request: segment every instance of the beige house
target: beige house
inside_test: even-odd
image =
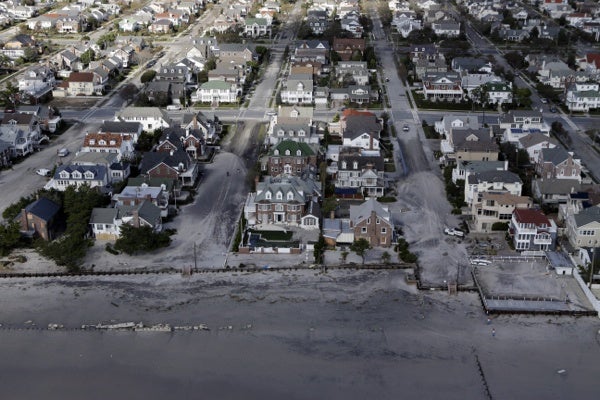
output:
[[[474,232],[490,232],[495,223],[509,223],[512,217],[513,211],[517,208],[531,208],[533,204],[532,199],[526,196],[519,196],[508,193],[483,193],[480,201],[472,203],[471,211],[473,219],[471,229]]]
[[[600,245],[600,206],[596,205],[582,210],[576,213],[568,211],[565,220],[565,227],[566,234],[571,245],[577,248],[584,247],[595,247]]]

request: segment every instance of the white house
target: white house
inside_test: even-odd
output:
[[[166,128],[171,125],[171,120],[165,111],[157,107],[128,107],[118,113],[114,121],[135,122],[140,123],[145,131],[154,131],[155,129]]]
[[[588,83],[574,83],[568,86],[568,87],[565,99],[565,103],[570,111],[583,112],[587,112],[591,109],[596,109],[600,107],[600,85],[597,83],[590,82]]]
[[[291,74],[283,85],[284,87],[281,91],[281,99],[282,103],[293,104],[312,104],[313,100],[313,78],[311,74]]]
[[[203,83],[193,95],[192,94],[191,100],[195,102],[201,102],[218,103],[222,102],[227,103],[236,103],[239,89],[236,83],[219,80],[213,80]]]
[[[70,186],[74,186],[77,188],[81,186],[86,185],[92,188],[97,187],[103,188],[109,183],[107,170],[106,167],[97,165],[96,166],[84,165],[62,165],[57,168],[53,177],[45,186],[46,190],[54,189],[60,191],[64,191]]]

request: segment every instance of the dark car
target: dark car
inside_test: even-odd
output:
[[[156,61],[154,60],[152,60],[150,61],[146,64],[147,69],[148,68],[149,68],[153,67],[156,63]]]
[[[557,112],[556,106],[555,108],[554,106],[550,108],[550,112],[555,113]]]

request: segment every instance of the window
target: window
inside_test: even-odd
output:
[[[292,193],[291,191],[287,193],[287,200],[293,200],[294,198],[293,191]]]
[[[279,150],[277,149],[274,150],[274,154],[275,156],[279,155]]]
[[[290,150],[289,149],[285,151],[285,155],[288,156],[290,155]]]
[[[278,200],[282,200],[283,198],[283,193],[280,191],[279,190],[276,194],[276,199]]]
[[[269,200],[273,197],[272,196],[271,192],[267,192],[265,195],[265,197],[268,201]]]
[[[298,149],[296,152],[296,156],[301,156],[302,154],[301,150]]]
[[[388,233],[387,232],[387,228],[386,227],[382,227],[381,229],[381,233],[384,234]]]
[[[367,233],[367,228],[366,227],[362,227],[361,229],[361,233]]]
[[[353,165],[353,169],[358,169],[358,162],[356,161],[354,161]]]
[[[342,165],[342,169],[346,169],[347,167],[347,165],[345,161],[343,161],[341,165]]]
[[[380,224],[380,219],[378,218],[376,218],[376,224]]]
[[[368,218],[367,220],[367,224],[369,224],[370,226],[371,222],[371,218]]]

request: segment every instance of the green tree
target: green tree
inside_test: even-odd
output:
[[[149,69],[142,74],[140,78],[141,83],[145,83],[144,84],[151,81],[155,78],[156,74],[156,71],[151,69]]]
[[[13,85],[13,83],[9,81],[6,85],[4,90],[0,91],[0,99],[5,107],[10,107],[14,109],[16,108],[19,102],[19,90],[17,86]]]
[[[9,254],[11,250],[15,248],[20,244],[21,240],[20,227],[18,222],[14,220],[10,222],[5,224],[0,223],[0,256],[5,256]]]
[[[342,251],[340,254],[340,259],[342,263],[345,263],[347,259],[347,257],[349,253],[346,251]]]
[[[170,236],[173,232],[155,232],[150,226],[144,226],[136,227],[126,224],[121,226],[120,236],[115,243],[114,248],[117,250],[122,251],[130,255],[139,253],[148,252],[161,248],[170,246],[171,240]]]
[[[384,264],[388,264],[390,262],[391,258],[391,256],[389,252],[385,251],[381,256],[382,261]]]
[[[351,244],[350,249],[351,250],[361,257],[362,261],[363,265],[365,261],[365,257],[367,250],[371,249],[371,246],[368,240],[364,238],[359,238],[361,239],[356,240]]]
[[[326,248],[326,243],[323,235],[321,234],[320,233],[317,243],[315,243],[313,253],[315,260],[316,263],[321,264],[323,263],[324,255]]]
[[[81,62],[85,64],[89,64],[90,62],[95,60],[95,53],[93,49],[90,48],[81,54],[80,58]]]

